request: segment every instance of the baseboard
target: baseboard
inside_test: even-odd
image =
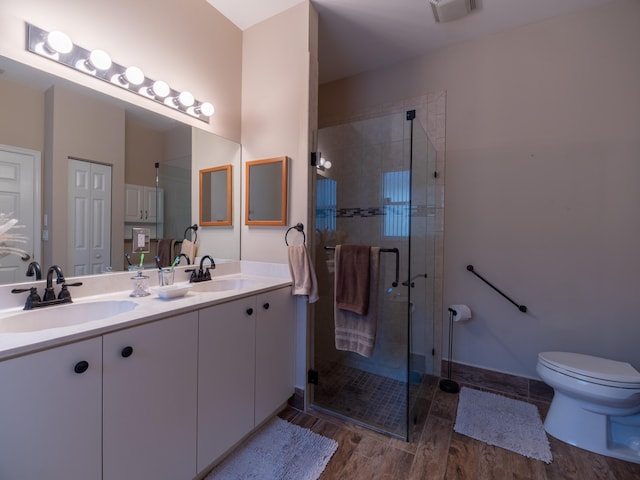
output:
[[[288,403],[290,406],[298,410],[305,411],[305,391],[296,387],[293,395],[289,398]]]
[[[451,367],[451,376],[453,380],[459,383],[513,396],[520,397],[524,400],[531,401],[535,401],[550,402],[553,397],[553,389],[541,381],[467,365],[452,362]],[[442,360],[441,377],[447,377],[448,361]]]

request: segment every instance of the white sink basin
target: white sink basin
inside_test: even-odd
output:
[[[109,301],[99,301],[75,304],[75,303],[39,308],[22,312],[5,318],[0,318],[0,333],[15,333],[32,332],[41,330],[71,326],[112,317],[132,310],[138,305],[134,302],[125,300],[113,300]]]
[[[199,292],[219,292],[235,290],[240,290],[253,287],[256,283],[255,280],[243,278],[235,278],[229,279],[221,278],[217,279],[215,278],[211,280],[202,282],[192,283],[192,291]]]

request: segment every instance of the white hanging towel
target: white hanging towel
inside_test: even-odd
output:
[[[182,242],[181,247],[181,254],[185,254],[189,259],[191,264],[195,264],[195,259],[197,255],[198,245],[191,241],[185,238]]]
[[[310,256],[305,244],[293,245],[288,247],[288,253],[289,267],[292,279],[292,295],[308,296],[308,303],[314,303],[319,299],[318,292],[318,284],[315,271],[311,261]]]

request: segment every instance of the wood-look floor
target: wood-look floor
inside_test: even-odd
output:
[[[459,394],[449,394],[439,390],[436,383],[424,400],[424,416],[420,418],[410,443],[396,440],[315,410],[304,412],[289,407],[280,413],[280,417],[337,441],[339,447],[319,480],[419,480],[461,479],[498,480],[502,479],[577,480],[605,479],[610,480],[640,480],[640,465],[606,457],[576,448],[549,436],[554,461],[550,465],[470,438],[453,431]],[[548,409],[548,404],[542,403],[537,405],[543,419]]]

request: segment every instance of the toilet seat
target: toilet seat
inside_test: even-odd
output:
[[[538,355],[539,363],[546,367],[568,376],[590,383],[617,388],[640,389],[640,373],[627,363],[581,354],[565,352],[543,352]]]

